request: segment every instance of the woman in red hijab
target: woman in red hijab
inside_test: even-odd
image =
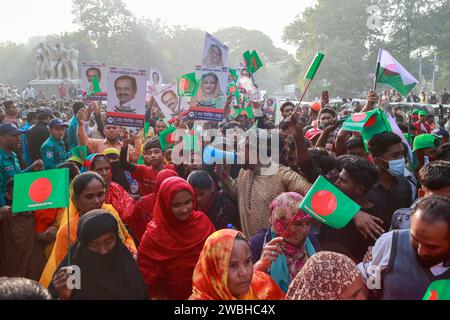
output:
[[[155,192],[143,197],[139,200],[136,203],[134,210],[128,218],[126,223],[128,224],[132,231],[138,243],[140,243],[145,232],[148,224],[153,218],[153,213],[156,202],[157,193],[162,183],[167,179],[171,177],[178,177],[178,174],[172,170],[167,169],[159,172],[157,176],[154,188],[154,191]]]
[[[171,177],[163,182],[157,194],[156,205],[153,214],[153,219],[148,225],[138,250],[138,263],[145,282],[148,287],[151,299],[187,300],[192,292],[192,278],[194,270],[206,240],[215,230],[213,225],[205,214],[195,210],[195,199],[192,187],[184,180],[178,177]]]

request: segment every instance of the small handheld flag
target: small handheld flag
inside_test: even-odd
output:
[[[232,68],[230,68],[229,71],[233,79],[231,82],[236,83],[237,83],[238,77],[237,70]]]
[[[360,132],[363,139],[365,143],[367,150],[367,143],[376,135],[380,133],[387,132],[392,132],[391,126],[384,112],[380,109],[376,109],[370,112],[362,113],[357,113],[350,116],[344,123],[342,127],[343,130]]]
[[[88,96],[93,94],[98,93],[102,91],[100,87],[99,80],[97,75],[94,75],[90,84],[89,89],[87,94]]]
[[[170,126],[169,128],[159,133],[159,139],[162,151],[163,150],[164,151],[172,147],[175,141],[173,139],[173,134],[176,130],[176,128]]]
[[[236,84],[234,83],[230,83],[228,86],[227,95],[233,94],[236,98],[237,99],[241,98],[240,97],[240,93],[238,88]]]
[[[263,65],[263,64],[256,51],[253,51],[251,54],[250,51],[246,51],[243,55],[246,67],[249,73],[253,74],[260,69]]]
[[[60,169],[29,173],[19,174],[15,175],[14,179],[12,212],[16,213],[55,208],[64,208],[69,206],[69,169],[65,168],[64,169]]]
[[[331,227],[338,229],[344,228],[353,218],[357,214],[361,207],[321,175],[316,181],[307,194],[299,207],[306,213],[317,220]]]
[[[178,85],[179,95],[181,96],[192,97],[196,95],[198,87],[198,84],[195,73],[190,73],[182,76],[178,81]]]
[[[450,301],[450,280],[440,280],[432,282],[424,297],[423,296],[423,300],[445,300]]]
[[[235,118],[239,115],[245,115],[249,118],[248,119],[254,118],[253,110],[252,108],[248,108],[234,109],[233,107],[232,112],[232,117]]]
[[[392,87],[398,91],[402,96],[406,97],[409,93],[419,82],[416,78],[409,73],[397,60],[393,58],[391,54],[387,51],[379,48],[379,53],[377,63],[375,86],[376,86],[376,83],[381,83],[386,84]]]
[[[87,156],[87,146],[83,145],[85,146],[77,146],[71,150],[72,157],[73,156],[79,157],[82,161],[86,160]]]
[[[324,54],[322,52],[318,52],[311,64],[305,76],[305,80],[310,80],[311,82],[314,78],[324,58]]]

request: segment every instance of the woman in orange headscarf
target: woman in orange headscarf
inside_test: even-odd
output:
[[[270,276],[263,272],[258,271],[254,271],[251,252],[249,244],[242,233],[229,229],[225,229],[217,232],[210,236],[206,242],[197,265],[194,272],[193,281],[193,293],[189,300],[284,300],[284,293]]]
[[[177,177],[170,177],[162,183],[157,195],[156,205],[153,214],[153,219],[148,225],[138,250],[138,262],[144,281],[147,285],[151,299],[187,300],[192,292],[192,277],[194,269],[206,240],[215,230],[213,225],[205,214],[195,210],[195,196],[192,188],[184,179]]]

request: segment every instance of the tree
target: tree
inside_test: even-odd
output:
[[[340,95],[351,95],[356,91],[362,91],[370,85],[369,73],[375,71],[375,63],[373,49],[370,45],[378,34],[377,30],[369,30],[367,23],[368,16],[367,9],[370,4],[369,0],[351,0],[339,2],[338,7],[335,0],[318,0],[314,6],[307,9],[285,28],[284,37],[285,42],[298,46],[297,58],[300,62],[302,72],[299,82],[304,87],[302,78],[318,50],[324,52],[326,57],[316,77],[315,84],[311,88],[311,94],[317,96],[323,88],[317,84],[327,82],[330,86],[330,93]]]
[[[8,43],[0,44],[0,69],[1,81],[11,85],[11,86],[16,85],[20,89],[24,89],[30,80],[35,79],[34,52],[35,48],[25,44],[17,44],[9,42]]]
[[[276,47],[270,37],[260,31],[250,30],[240,27],[232,27],[217,31],[213,35],[229,47],[229,62],[230,66],[238,66],[244,63],[243,53],[248,50],[256,50],[264,65],[262,69],[255,74],[255,80],[260,87],[265,89],[272,93],[279,91],[287,84],[292,83],[292,76],[285,76],[285,70],[287,69],[292,72],[292,67],[296,66],[294,58],[285,50]]]

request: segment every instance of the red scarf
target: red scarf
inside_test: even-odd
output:
[[[209,219],[203,212],[193,211],[189,219],[183,222],[177,220],[171,209],[171,199],[179,192],[185,190],[192,194],[193,205],[195,209],[195,199],[192,187],[184,179],[177,177],[171,177],[163,182],[157,194],[156,205],[153,214],[153,219],[148,225],[140,246],[138,261],[144,280],[149,287],[149,292],[154,295],[156,291],[163,294],[167,299],[179,299],[184,300],[188,298],[192,292],[192,277],[194,269],[206,240],[215,230],[213,225]],[[165,274],[165,279],[161,279],[161,274]]]
[[[135,236],[139,243],[140,243],[145,232],[148,224],[153,218],[153,214],[154,208],[156,204],[156,194],[160,187],[163,182],[167,179],[171,177],[177,177],[178,175],[175,171],[166,169],[161,171],[158,175],[155,184],[154,190],[155,192],[142,198],[137,202],[135,207],[132,213],[129,217],[126,222],[130,227],[133,231]]]

